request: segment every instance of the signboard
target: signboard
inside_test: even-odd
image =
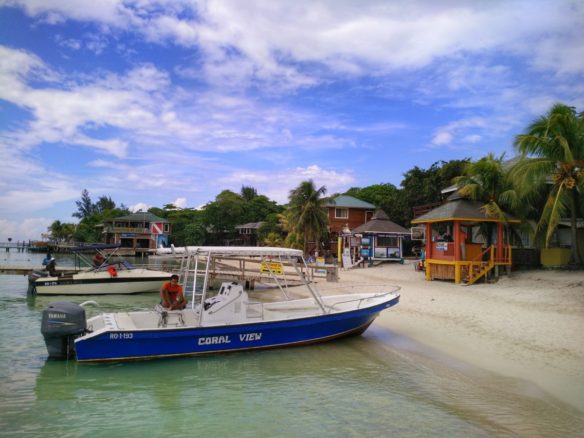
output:
[[[437,242],[435,245],[435,247],[437,251],[446,252],[448,249],[448,242]]]
[[[316,262],[317,266],[321,266],[321,268],[317,268],[315,272],[318,273],[326,273],[326,269],[324,268],[325,264],[325,259],[326,258],[318,256],[320,257],[317,257]]]
[[[387,251],[385,247],[381,247],[383,248],[375,248],[374,253],[374,258],[387,258]]]
[[[345,253],[342,257],[343,267],[347,269],[351,268],[353,264],[352,265],[352,261],[350,255],[345,255]]]
[[[424,240],[425,238],[425,227],[412,227],[411,229],[410,227],[411,235],[411,239],[414,240]]]
[[[260,266],[260,272],[263,273],[269,272],[267,273],[283,274],[284,272],[283,266],[282,263],[278,262],[262,262]]]

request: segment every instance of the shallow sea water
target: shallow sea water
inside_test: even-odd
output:
[[[0,436],[57,436],[61,437],[98,436],[317,437],[422,437],[431,436],[470,437],[509,436],[544,437],[581,436],[584,429],[584,414],[550,397],[529,383],[496,375],[450,359],[373,324],[363,336],[307,347],[190,358],[107,364],[78,364],[73,361],[49,361],[40,331],[41,312],[50,301],[62,301],[63,297],[26,297],[27,280],[24,276],[0,275]],[[70,301],[81,302],[91,298],[99,302],[101,310],[88,308],[88,314],[100,311],[138,309],[152,307],[158,299],[155,293],[130,296],[77,297]],[[39,264],[43,254],[12,253],[0,255],[0,264]],[[72,263],[67,257],[61,257],[60,265]]]

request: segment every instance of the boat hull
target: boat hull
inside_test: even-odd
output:
[[[160,271],[149,271],[143,270],[147,272],[137,273],[128,270],[131,274],[121,271],[115,278],[106,272],[90,272],[77,274],[67,277],[46,277],[37,279],[35,282],[36,293],[39,295],[96,295],[119,294],[130,294],[146,292],[158,292],[162,284],[170,279],[170,274]]]
[[[125,330],[107,331],[96,336],[75,339],[75,349],[77,361],[84,362],[120,361],[210,354],[296,346],[327,341],[338,338],[360,334],[365,331],[381,311],[399,303],[399,294],[375,306],[348,311],[296,319],[222,326],[187,328],[168,328],[137,330]]]

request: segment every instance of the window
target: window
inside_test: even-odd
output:
[[[348,219],[349,216],[349,212],[348,208],[335,208],[335,218],[342,219]]]
[[[164,226],[164,233],[169,233],[170,231],[170,225],[169,223],[165,223]]]
[[[399,245],[398,238],[395,236],[377,236],[377,245],[375,246],[382,247],[398,247]]]

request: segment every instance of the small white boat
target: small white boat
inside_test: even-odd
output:
[[[288,288],[288,279],[294,271],[297,277],[306,278],[301,268],[308,269],[300,251],[286,248],[230,247],[187,247],[172,249],[185,255],[182,264],[181,284],[191,286],[190,309],[168,311],[158,306],[152,310],[100,314],[86,320],[84,307],[68,302],[51,303],[43,312],[41,329],[50,358],[74,358],[81,362],[120,361],[197,355],[304,345],[363,333],[382,311],[395,305],[399,300],[398,287],[386,286],[373,291],[350,294],[321,296],[314,284],[304,280],[307,296],[303,296],[297,287]],[[214,258],[244,259],[278,268],[279,273],[271,272],[273,279],[284,296],[277,302],[272,293],[265,299],[260,299],[265,292],[256,293],[259,297],[252,299],[239,281],[224,281],[218,291],[210,290],[210,273]]]
[[[102,256],[100,264],[80,271],[63,272],[56,275],[51,275],[45,271],[34,271],[29,277],[29,293],[43,295],[94,295],[117,294],[128,294],[159,291],[163,281],[168,281],[171,275],[169,272],[140,268],[136,268],[126,261],[111,263],[109,262],[119,245],[97,245],[85,246],[72,249],[80,259],[90,266],[92,262],[81,251],[92,249]],[[103,251],[107,249],[114,249],[114,253],[106,254]]]

